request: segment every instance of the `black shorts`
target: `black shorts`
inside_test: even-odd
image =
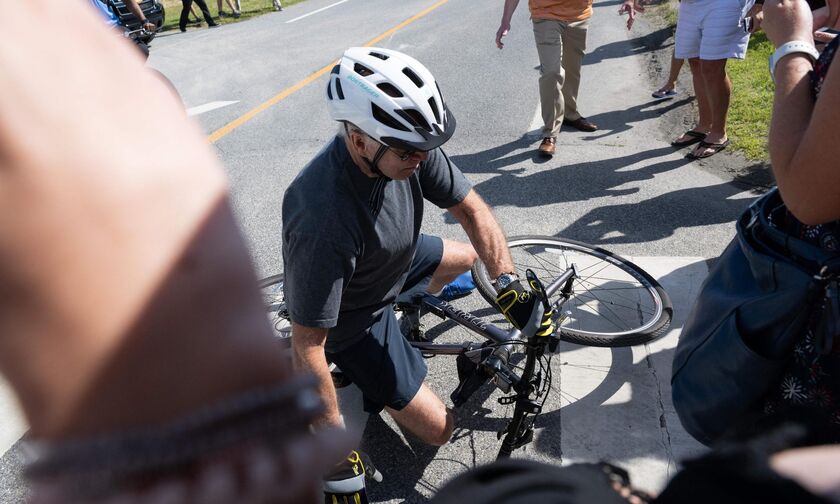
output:
[[[327,353],[327,358],[338,366],[344,374],[360,388],[363,394],[365,411],[372,414],[379,413],[386,406],[399,411],[413,399],[425,379],[427,368],[424,360],[419,351],[413,348],[402,334],[392,306],[388,306],[366,332],[368,336],[347,348],[335,353]],[[437,237],[421,234],[408,276],[398,299],[406,298],[425,289],[442,258],[443,242]]]

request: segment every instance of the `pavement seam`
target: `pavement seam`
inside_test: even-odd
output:
[[[562,434],[563,430],[563,419],[562,396],[561,397],[561,405],[557,408],[558,426],[558,431],[560,434],[560,439],[558,445],[558,456],[559,466],[563,467],[563,438]],[[566,363],[562,363],[557,374],[558,388],[558,392],[562,391],[562,387],[563,365]]]
[[[659,378],[655,367],[652,362],[649,344],[645,344],[645,361],[654,379],[656,387],[656,394],[657,404],[659,411],[659,418],[661,441],[667,455],[668,461],[668,467],[667,472],[669,477],[672,473],[672,469],[676,469],[676,465],[671,442],[671,435],[668,427],[666,414],[662,395],[662,391]]]

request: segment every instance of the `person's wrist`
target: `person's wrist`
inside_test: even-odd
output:
[[[775,82],[775,75],[779,63],[785,60],[790,61],[790,56],[796,56],[797,59],[808,58],[810,64],[813,64],[819,56],[812,39],[808,41],[796,40],[792,40],[779,45],[777,48],[770,56],[768,60],[768,66],[771,77]]]

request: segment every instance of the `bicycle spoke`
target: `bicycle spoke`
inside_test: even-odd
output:
[[[609,290],[600,287],[596,284],[579,279],[580,280],[577,284],[584,288],[587,292],[592,293],[592,289],[587,287],[587,283],[594,287],[598,290],[602,290],[604,291]],[[627,296],[623,296],[616,294],[615,296],[633,304],[634,305],[638,304],[639,302],[638,296],[635,298]]]
[[[646,310],[638,303],[634,303],[631,305],[625,305],[612,301],[605,301],[590,293],[587,297],[586,293],[582,293],[575,296],[579,299],[583,298],[588,299],[602,303],[632,311],[632,312],[641,311],[647,315],[654,315],[656,312],[656,310]]]

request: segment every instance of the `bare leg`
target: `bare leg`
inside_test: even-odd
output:
[[[424,442],[431,445],[440,446],[447,443],[451,438],[454,427],[455,416],[453,411],[445,407],[443,403],[424,383],[413,399],[400,411],[385,407],[387,411],[399,425],[407,430]]]
[[[657,93],[673,90],[676,88],[676,84],[682,67],[685,60],[675,58],[672,52],[669,75],[667,80],[665,84],[657,90]]]
[[[702,75],[701,62],[698,58],[690,58],[689,63],[692,73],[692,78],[698,109],[698,120],[693,130],[705,133],[710,132],[712,125],[712,114],[709,99],[707,94],[705,82]],[[684,134],[676,140],[681,141],[687,140]]]
[[[453,280],[459,275],[470,269],[475,261],[479,258],[471,244],[443,239],[444,249],[441,261],[434,273],[431,281],[427,289],[428,292],[435,293],[439,291],[447,284]]]
[[[710,111],[708,117],[710,118],[708,134],[705,141],[714,144],[719,144],[727,141],[726,122],[730,101],[732,85],[725,69],[727,59],[721,60],[701,60],[701,73],[704,83]],[[700,156],[711,148],[699,146],[694,150],[694,155]]]
[[[726,72],[726,59],[710,61],[701,60],[701,67],[711,112],[711,127],[709,137],[709,142],[717,142],[726,139],[726,123],[732,88],[732,84]]]

